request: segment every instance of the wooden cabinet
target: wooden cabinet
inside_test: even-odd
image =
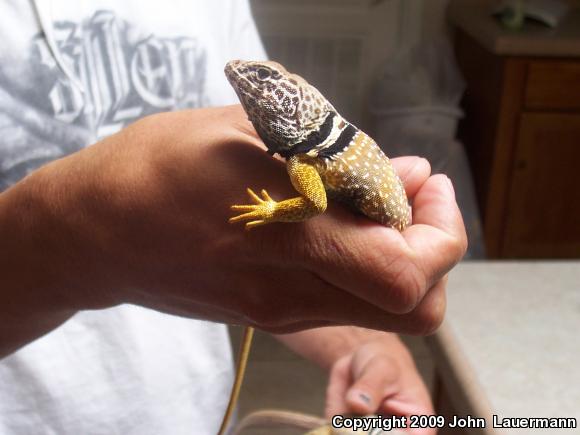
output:
[[[513,170],[506,209],[505,231],[503,254],[509,257],[528,257],[534,255],[540,255],[546,257],[575,257],[580,253],[580,193],[578,181],[580,177],[580,115],[561,113],[543,113],[523,113],[520,117],[520,122],[514,157]]]
[[[527,70],[527,80],[524,100],[526,109],[531,110],[552,110],[556,111],[569,110],[573,110],[580,111],[580,61],[553,60],[549,61],[533,61],[529,62]]]
[[[461,30],[456,31],[456,54],[467,83],[467,88],[463,103],[465,117],[460,126],[459,135],[466,148],[474,176],[479,205],[482,212],[487,251],[491,258],[561,258],[580,257],[580,58],[558,58],[500,55],[490,52]]]

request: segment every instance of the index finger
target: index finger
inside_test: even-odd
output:
[[[411,198],[415,196],[418,191],[429,177],[431,172],[431,167],[428,161],[424,158],[413,156],[405,156],[391,159],[391,162],[397,173],[403,183],[407,196]]]

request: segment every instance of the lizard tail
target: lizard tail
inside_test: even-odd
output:
[[[233,435],[239,435],[247,429],[252,428],[267,428],[271,429],[277,427],[283,427],[285,426],[305,430],[311,430],[323,427],[327,424],[326,420],[322,418],[296,412],[274,409],[266,409],[253,412],[242,419],[236,427]]]
[[[224,435],[236,405],[241,388],[247,364],[253,336],[254,330],[252,327],[245,327],[243,336],[237,360],[237,366],[234,383],[230,395],[229,401],[225,412],[222,421],[218,434],[219,435]]]

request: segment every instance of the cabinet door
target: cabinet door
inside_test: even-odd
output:
[[[550,257],[561,258],[580,257],[580,114],[550,113],[526,113],[521,116],[518,140],[515,153],[512,182],[506,210],[506,222],[503,252],[505,257],[528,258],[543,258]]]

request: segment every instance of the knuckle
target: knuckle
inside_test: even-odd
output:
[[[468,240],[467,235],[464,230],[462,234],[455,237],[452,237],[448,243],[448,251],[454,254],[455,263],[459,262],[466,252],[468,247]]]
[[[391,273],[387,283],[393,295],[393,311],[398,314],[405,314],[410,312],[416,308],[426,290],[426,280],[424,274],[407,257],[399,256],[389,266]]]
[[[451,250],[456,253],[457,263],[464,256],[467,250],[468,246],[468,237],[464,227],[460,234],[453,238],[451,242]]]
[[[374,379],[363,378],[356,381],[352,388],[360,391],[364,391],[366,393],[370,395],[374,395],[373,394],[377,388],[377,383],[375,379]]]
[[[459,252],[460,250],[460,258],[462,258],[466,253],[469,245],[468,238],[466,233],[464,233],[461,238],[460,241]]]
[[[369,361],[368,366],[369,369],[372,369],[372,372],[384,377],[393,371],[393,366],[394,362],[390,357],[384,354],[376,355]]]
[[[331,367],[330,372],[330,377],[346,377],[350,375],[350,364],[352,360],[351,355],[344,355],[337,360]]]
[[[430,304],[430,306],[417,310],[417,313],[413,316],[413,320],[409,331],[410,334],[424,336],[434,334],[443,321],[445,309],[444,308],[444,304],[438,303],[436,304]]]

